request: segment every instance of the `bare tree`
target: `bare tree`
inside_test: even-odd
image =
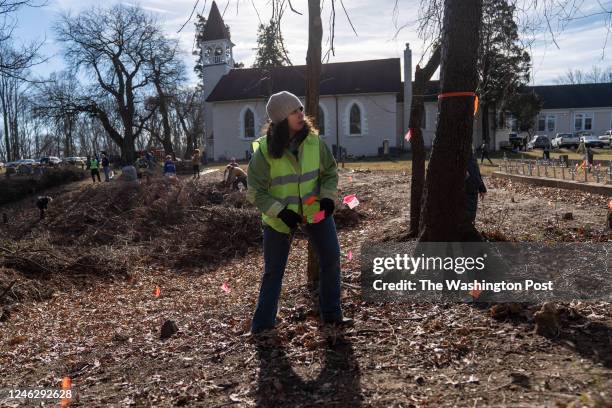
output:
[[[155,89],[157,96],[154,102],[160,114],[163,133],[161,138],[157,138],[162,144],[166,153],[174,153],[170,115],[170,105],[178,89],[185,80],[185,68],[183,63],[177,58],[178,50],[178,42],[174,40],[170,40],[160,36],[154,41],[152,41],[148,44],[149,68],[151,72],[151,81]]]
[[[425,177],[425,147],[422,132],[422,118],[425,110],[424,103],[424,96],[427,85],[434,73],[440,65],[440,47],[436,46],[429,61],[422,70],[418,64],[415,71],[415,76],[409,122],[409,127],[411,135],[410,139],[412,155],[411,188],[410,219],[410,223],[409,236],[415,237],[419,234],[421,206]]]
[[[604,69],[598,66],[593,66],[591,71],[586,72],[579,69],[568,69],[566,73],[558,77],[554,82],[558,84],[575,84],[598,83],[608,83],[612,82],[612,66]]]
[[[464,183],[468,160],[472,147],[472,142],[474,107],[474,97],[457,95],[453,96],[452,92],[474,92],[478,84],[478,75],[477,68],[480,28],[482,21],[482,0],[445,0],[441,47],[441,68],[440,77],[441,93],[439,118],[427,174],[420,241],[464,241],[478,238],[478,234],[468,217],[465,205]]]
[[[30,0],[0,0],[0,74],[4,76],[12,76],[22,78],[23,71],[37,64],[43,62],[38,54],[43,42],[32,42],[29,44],[22,45],[17,49],[13,43],[13,33],[18,20],[9,18],[9,17],[25,7],[42,7],[46,4],[44,1]]]
[[[306,72],[306,112],[312,119],[314,124],[318,126],[318,119],[320,88],[320,80],[322,65],[321,61],[322,49],[322,31],[321,6],[319,0],[308,0],[309,30],[309,37],[306,63],[307,67]],[[311,287],[316,288],[319,280],[319,265],[317,257],[313,247],[309,241],[308,248],[308,257],[307,280]]]
[[[174,101],[174,106],[180,127],[185,136],[185,146],[184,157],[189,158],[192,154],[194,149],[200,147],[199,139],[204,135],[204,111],[203,107],[204,101],[202,97],[202,91],[200,87],[192,89],[186,89],[179,91]],[[206,143],[203,139],[201,143]]]
[[[55,28],[58,40],[63,43],[66,62],[72,71],[85,73],[93,81],[85,92],[81,92],[78,98],[72,98],[71,109],[81,112],[88,112],[97,117],[110,137],[121,149],[122,158],[127,161],[135,160],[135,141],[141,134],[148,119],[155,110],[145,110],[146,89],[153,81],[153,74],[148,64],[151,59],[151,44],[159,37],[159,31],[154,21],[141,8],[116,5],[109,9],[93,8],[76,16],[63,15]],[[112,113],[100,102],[107,96],[114,101],[113,109],[120,117],[120,127],[116,126],[111,120]]]

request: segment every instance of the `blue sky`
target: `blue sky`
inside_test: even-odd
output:
[[[356,38],[341,8],[336,6],[336,30],[335,43],[336,55],[330,58],[330,62],[402,57],[405,43],[409,42],[413,51],[413,66],[420,60],[422,52],[422,42],[417,36],[415,19],[418,15],[419,0],[399,0],[400,9],[396,20],[398,26],[407,25],[395,38],[397,30],[394,20],[393,7],[396,0],[344,0],[358,34]],[[612,27],[603,15],[575,20],[568,24],[563,31],[555,36],[559,49],[553,44],[549,33],[545,30],[536,33],[531,49],[533,64],[532,84],[550,84],[570,68],[588,70],[595,65],[605,68],[612,65],[612,32],[604,49],[606,31]],[[69,12],[75,14],[93,6],[107,6],[112,3],[92,0],[48,0],[47,5],[41,8],[24,8],[14,15],[18,24],[14,34],[16,42],[45,41],[42,51],[50,60],[32,70],[37,75],[44,76],[63,68],[61,53],[61,44],[56,43],[52,27],[60,14]],[[234,58],[249,67],[254,59],[257,27],[260,21],[252,3],[254,3],[263,21],[269,19],[270,12],[269,0],[228,0],[217,1],[226,23],[230,26],[234,47]],[[196,0],[141,0],[137,3],[125,1],[121,2],[127,5],[138,5],[156,15],[168,35],[179,38],[184,53],[183,57],[190,73],[190,81],[197,80],[192,73],[194,59],[191,55],[194,35],[193,20],[180,33],[176,32],[187,19]],[[284,36],[293,65],[304,64],[307,47],[307,0],[292,0],[294,7],[304,15],[300,16],[286,10],[283,26]],[[586,15],[599,9],[598,0],[584,0],[577,16]],[[327,17],[331,0],[324,0],[324,51],[328,35],[328,22]],[[200,0],[197,9],[208,16],[212,0]],[[603,5],[612,9],[612,0],[600,0]]]

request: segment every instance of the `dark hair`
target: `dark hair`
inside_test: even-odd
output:
[[[264,126],[263,131],[267,136],[269,154],[274,158],[278,158],[282,157],[285,147],[287,147],[289,140],[289,127],[288,120],[286,119],[276,124],[275,124],[270,121]],[[314,126],[311,118],[306,116],[304,118],[305,125],[303,131],[309,133],[313,132],[318,134],[318,129]]]

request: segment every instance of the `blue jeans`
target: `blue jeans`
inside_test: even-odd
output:
[[[318,256],[320,268],[319,289],[319,300],[321,317],[323,321],[336,321],[342,319],[342,313],[340,305],[340,250],[333,216],[329,216],[319,223],[306,225],[304,229]],[[256,333],[260,331],[273,328],[275,324],[278,307],[278,301],[281,291],[282,281],[288,258],[291,242],[291,236],[279,232],[268,226],[264,226],[263,242],[264,250],[264,272],[261,283],[258,301],[252,322],[252,332]]]
[[[110,177],[109,176],[110,170],[109,166],[103,166],[104,175],[105,177],[105,181],[108,182],[110,181]]]

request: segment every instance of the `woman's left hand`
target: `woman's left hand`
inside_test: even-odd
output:
[[[334,201],[328,198],[324,198],[320,200],[320,208],[325,211],[325,217],[332,215],[335,209],[335,205]]]

